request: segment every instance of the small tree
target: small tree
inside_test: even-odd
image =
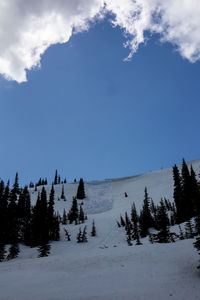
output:
[[[73,222],[74,220],[76,224],[77,223],[78,215],[78,208],[77,201],[75,197],[73,197],[72,206],[68,214],[68,218],[71,225]]]
[[[62,190],[60,199],[64,200],[65,202],[66,200],[66,198],[64,192],[64,185],[62,185]]]
[[[8,252],[7,260],[13,259],[17,257],[20,251],[19,252],[19,248],[18,243],[15,243],[11,245],[9,249],[9,254]]]
[[[64,208],[62,220],[62,224],[65,225],[67,224],[67,217],[65,209]]]
[[[193,243],[195,248],[197,249],[199,256],[200,254],[200,237],[197,237],[195,242]],[[200,265],[196,267],[198,268],[199,269],[200,269]]]
[[[83,231],[82,238],[82,242],[87,242],[88,241],[87,238],[86,226],[85,226]]]
[[[65,230],[64,228],[65,234],[65,235],[68,241],[71,241],[71,237],[70,239],[71,236],[66,228]]]
[[[49,256],[51,247],[50,246],[47,241],[45,244],[45,242],[43,243],[39,246],[38,252],[39,250],[39,256],[38,254],[39,259],[41,257],[45,257]]]
[[[78,187],[77,194],[76,198],[78,199],[82,199],[86,198],[85,193],[84,182],[82,178],[81,177],[79,183]]]
[[[58,184],[58,175],[57,168],[55,172],[54,183],[55,185]]]
[[[194,237],[193,228],[193,226],[190,219],[186,222],[185,227],[185,235],[186,239],[189,239]]]
[[[94,219],[92,223],[92,228],[91,235],[92,237],[96,236],[96,229]]]
[[[4,243],[0,243],[0,262],[4,261],[6,252],[5,250],[5,246]]]
[[[180,231],[179,238],[180,240],[184,240],[184,237],[182,229],[180,225],[179,226],[179,233]]]
[[[82,231],[80,227],[79,230],[79,231],[77,235],[77,243],[81,243],[82,241]]]
[[[125,227],[125,225],[126,225],[124,220],[122,216],[120,216],[120,220],[121,226]]]
[[[79,221],[83,223],[84,223],[85,219],[84,213],[83,210],[82,205],[80,205],[79,216]]]

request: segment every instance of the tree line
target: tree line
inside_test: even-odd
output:
[[[30,196],[27,185],[23,188],[19,188],[18,177],[18,173],[16,173],[15,181],[11,189],[9,185],[9,180],[6,186],[3,180],[0,181],[0,261],[17,257],[19,253],[19,242],[31,247],[38,247],[39,256],[46,256],[50,250],[49,241],[54,240],[59,240],[59,220],[54,211],[54,186],[52,185],[51,191],[48,200],[45,188],[43,187],[37,198],[36,204],[32,207],[30,200]],[[7,257],[6,255],[5,245],[10,245]]]
[[[193,238],[200,234],[200,185],[197,179],[192,164],[189,169],[188,167],[184,159],[183,160],[180,172],[178,167],[174,164],[173,171],[174,190],[173,192],[174,202],[171,202],[165,198],[160,200],[159,205],[155,205],[153,200],[149,197],[147,189],[145,186],[143,205],[138,215],[134,202],[129,217],[127,212],[125,213],[125,217],[120,216],[120,221],[117,222],[118,227],[124,227],[126,233],[128,245],[132,245],[132,241],[136,240],[136,245],[141,245],[140,237],[141,238],[148,236],[151,243],[155,242],[162,243],[174,242],[176,239]],[[180,233],[178,234],[170,232],[169,228],[176,224],[180,225],[179,226]],[[198,236],[195,245],[195,246],[200,253],[200,239]],[[156,229],[157,233],[152,234],[150,228]],[[183,233],[183,231],[180,224],[186,222]],[[194,223],[193,225],[192,218],[194,218]]]

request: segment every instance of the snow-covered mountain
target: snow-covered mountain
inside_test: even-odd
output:
[[[161,196],[173,201],[173,187],[172,168],[135,176],[116,179],[109,179],[101,181],[93,181],[85,183],[85,189],[87,198],[83,200],[83,208],[89,219],[82,225],[61,225],[61,241],[51,243],[51,255],[46,258],[37,258],[37,248],[30,248],[20,245],[21,251],[19,257],[11,261],[0,263],[0,300],[11,300],[40,299],[50,300],[67,299],[71,300],[116,299],[156,300],[175,299],[199,299],[200,290],[199,283],[199,273],[196,269],[198,256],[194,248],[192,239],[168,244],[150,244],[147,238],[142,240],[143,245],[128,247],[123,228],[118,228],[116,222],[126,211],[130,212],[131,205],[135,201],[136,209],[140,210],[144,197],[144,188],[147,187],[148,193],[155,203],[159,203]],[[78,183],[66,183],[64,187],[65,195],[68,201],[60,200],[62,185],[55,185],[55,210],[62,215],[64,208],[67,212],[71,207],[72,197],[76,195]],[[87,224],[88,243],[77,244],[76,238],[79,228]],[[39,187],[37,192],[30,188],[32,205],[36,202],[38,192],[43,187]],[[97,236],[92,238],[90,234],[93,219],[96,222]],[[200,159],[191,162],[197,174],[200,170]],[[67,228],[71,235],[72,241],[66,241],[63,228]],[[52,186],[45,186],[48,195]],[[126,191],[128,197],[123,196]],[[176,225],[173,230],[177,230]]]

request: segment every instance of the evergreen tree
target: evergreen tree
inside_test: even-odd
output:
[[[195,234],[198,235],[200,234],[200,215],[197,215],[195,218]]]
[[[193,169],[192,165],[191,164],[190,173],[190,194],[191,204],[193,209],[191,217],[192,216],[196,216],[200,214],[200,192],[198,184],[196,177],[196,175]]]
[[[18,178],[18,173],[17,171],[15,178],[15,180],[13,186],[13,191],[15,194],[19,194],[20,192]]]
[[[49,237],[50,240],[53,240],[54,230],[54,200],[55,191],[54,190],[54,186],[52,183],[52,185],[49,197],[47,212],[48,223]]]
[[[60,226],[59,219],[60,219],[58,215],[54,214],[53,223],[52,238],[52,240],[57,241],[61,240],[60,239]]]
[[[171,235],[169,231],[169,220],[167,214],[165,205],[163,201],[163,200],[160,201],[160,205],[158,208],[157,219],[157,223],[159,230],[158,234],[156,235],[155,235],[157,240],[156,241],[160,243],[167,243],[171,241]]]
[[[199,256],[200,254],[200,237],[197,237],[195,242],[193,243],[195,248],[197,249]],[[196,268],[200,269],[200,265]]]
[[[4,261],[6,254],[5,248],[5,244],[1,242],[0,243],[0,262]]]
[[[86,226],[84,226],[82,237],[82,242],[87,242],[88,241],[87,238]]]
[[[9,186],[4,187],[4,183],[2,180],[0,183],[0,243],[4,244],[3,245],[8,242],[8,204],[9,190]]]
[[[183,192],[182,201],[183,219],[182,221],[185,221],[190,219],[194,214],[194,209],[191,197],[191,179],[187,164],[186,163],[184,159],[183,158],[182,168],[181,173],[182,171],[182,188]]]
[[[140,233],[141,237],[146,237],[148,233],[148,230],[149,228],[154,226],[153,219],[150,211],[149,202],[149,197],[147,192],[147,188],[145,186],[145,193],[143,205],[140,215],[139,219],[140,229]]]
[[[48,242],[44,242],[39,246],[38,250],[39,254],[38,256],[39,258],[44,257],[45,257],[49,256],[51,247]]]
[[[41,226],[40,231],[40,243],[42,244],[44,240],[45,242],[49,240],[49,232],[48,215],[47,198],[46,191],[44,187],[43,186],[41,193],[40,210],[39,212],[41,220],[40,221]]]
[[[142,243],[141,243],[138,231],[136,233],[136,245],[142,245]]]
[[[80,227],[79,230],[79,231],[77,235],[77,243],[81,243],[82,241],[82,232]]]
[[[65,225],[67,224],[67,217],[65,209],[63,211],[62,224]]]
[[[84,223],[85,219],[84,213],[83,210],[82,205],[80,205],[79,216],[79,221],[83,223]]]
[[[73,221],[77,222],[78,216],[78,208],[77,201],[75,197],[73,197],[72,206],[68,214],[68,218],[71,225],[73,222]]]
[[[81,177],[79,183],[78,187],[77,194],[76,198],[78,199],[82,199],[86,198],[85,194],[84,183],[83,179]]]
[[[174,164],[173,170],[174,188],[174,193],[173,195],[176,206],[177,217],[176,218],[176,222],[179,224],[184,221],[184,215],[182,207],[183,203],[183,194],[181,182],[181,179],[178,167],[175,165]]]
[[[19,248],[18,243],[12,243],[9,249],[9,254],[8,252],[7,260],[13,259],[17,257],[20,251],[19,252]]]
[[[64,192],[64,185],[62,185],[62,189],[61,196],[60,198],[65,201],[66,201],[66,198]]]
[[[58,184],[58,175],[57,168],[55,172],[54,183],[55,185]]]
[[[121,226],[125,227],[125,222],[122,216],[120,214],[120,220]]]
[[[69,230],[64,229],[65,233],[65,235],[68,241],[71,241],[71,237],[70,239],[71,236],[68,231]]]
[[[21,203],[20,205],[20,199],[18,202],[18,216],[20,225],[20,229],[21,241],[23,241],[26,245],[30,245],[31,224],[31,209],[30,196],[27,185],[25,186],[20,195]]]
[[[127,242],[128,246],[132,246],[133,245],[131,241],[131,235],[129,235],[131,234],[127,235]]]
[[[125,230],[127,226],[131,228],[129,229],[132,229],[132,225],[127,213],[126,211],[125,214]]]
[[[118,228],[122,227],[121,226],[119,222],[117,221]]]
[[[193,226],[190,219],[186,222],[185,227],[185,235],[186,239],[189,239],[194,237],[193,228]]]
[[[179,238],[180,240],[184,240],[184,237],[182,229],[180,225],[179,226],[179,233],[180,231]]]
[[[135,205],[135,203],[132,204],[131,213],[131,219],[132,223],[137,222],[138,222],[138,217]]]
[[[8,235],[9,243],[13,244],[14,245],[18,243],[19,237],[18,238],[19,225],[17,215],[17,198],[16,189],[13,188],[10,193],[9,195],[8,214]],[[11,250],[15,251],[12,249],[11,249]]]
[[[92,223],[92,228],[91,235],[92,237],[96,236],[96,229],[94,219]]]

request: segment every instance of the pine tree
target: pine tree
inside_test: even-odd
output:
[[[142,245],[141,240],[140,242],[140,238],[138,232],[136,234],[136,245]]]
[[[192,217],[194,213],[194,209],[191,197],[191,179],[187,164],[186,163],[184,159],[183,158],[182,168],[181,173],[182,171],[182,188],[183,192],[182,201],[183,219],[182,221],[184,221],[188,220]]]
[[[27,185],[26,185],[20,195],[21,196],[23,200],[23,205],[21,202],[21,209],[18,200],[18,219],[20,215],[21,235],[21,239],[26,245],[30,245],[31,224],[31,209],[30,196]]]
[[[57,241],[61,240],[60,239],[60,230],[59,215],[54,214],[53,225],[53,229],[52,240]]]
[[[137,222],[138,222],[138,217],[135,205],[135,203],[132,204],[131,213],[131,219],[132,223]]]
[[[82,205],[80,205],[79,216],[79,221],[83,223],[84,223],[85,219],[84,213],[83,210]]]
[[[196,175],[193,169],[192,165],[191,164],[190,173],[190,190],[191,196],[190,194],[191,204],[193,209],[192,214],[192,216],[196,216],[200,214],[200,192],[198,184],[196,177]]]
[[[190,219],[186,222],[185,227],[185,235],[186,239],[189,239],[194,237],[193,226]]]
[[[157,235],[156,234],[157,240],[157,242],[162,243],[167,243],[171,241],[171,235],[169,231],[169,220],[167,214],[165,205],[162,199],[161,198],[160,205],[158,208],[157,219],[157,223],[159,231]]]
[[[70,239],[71,236],[68,231],[69,230],[64,229],[65,233],[65,235],[68,241],[71,241],[71,237]]]
[[[175,165],[174,164],[173,170],[174,188],[174,193],[173,195],[176,206],[177,217],[176,218],[176,222],[179,224],[184,221],[184,215],[182,207],[183,203],[183,192],[182,188],[181,179],[178,167]]]
[[[78,216],[78,208],[77,201],[75,197],[73,197],[72,206],[68,214],[68,218],[71,225],[73,222],[73,221],[77,222]]]
[[[39,213],[40,215],[41,220],[40,221],[41,226],[40,231],[41,235],[40,236],[40,243],[42,244],[44,240],[45,242],[49,240],[49,232],[48,215],[47,198],[46,191],[44,187],[43,186],[41,193],[40,211]]]
[[[96,236],[96,229],[94,219],[92,223],[92,228],[91,235],[92,237]]]
[[[197,237],[195,242],[193,243],[195,248],[197,249],[199,256],[200,254],[200,237]],[[196,267],[198,268],[199,269],[200,269],[200,265]]]
[[[88,241],[87,238],[86,225],[83,230],[82,239],[83,244],[84,243]]]
[[[140,215],[139,219],[140,227],[140,233],[141,237],[146,237],[148,233],[148,230],[149,228],[154,226],[153,218],[152,218],[149,206],[149,197],[147,192],[147,188],[145,186],[145,195],[142,209]]]
[[[61,196],[60,198],[65,201],[66,201],[66,198],[64,192],[64,185],[62,185],[62,189]]]
[[[63,211],[62,224],[65,225],[67,224],[67,217],[65,209]]]
[[[179,233],[180,231],[179,238],[180,240],[184,240],[184,237],[182,229],[180,225],[179,226]]]
[[[125,222],[122,216],[120,214],[120,220],[121,226],[125,227]]]
[[[55,185],[58,184],[58,175],[57,168],[55,172],[54,183]]]
[[[85,194],[84,183],[83,179],[81,177],[79,183],[78,187],[77,194],[76,198],[78,199],[82,199],[86,198]]]
[[[9,254],[8,252],[7,260],[13,259],[17,257],[20,251],[19,248],[18,243],[12,243],[9,249]]]
[[[125,229],[127,226],[130,227],[132,230],[132,225],[127,213],[126,211],[125,213]]]
[[[81,243],[82,241],[82,232],[80,227],[79,230],[79,231],[77,235],[77,243]]]
[[[195,234],[198,235],[200,234],[200,215],[199,215],[195,217]]]
[[[19,181],[18,177],[18,173],[17,171],[15,178],[15,180],[13,186],[13,191],[15,194],[19,194],[20,193],[19,184],[18,179]]]
[[[9,190],[9,186],[8,184],[5,188],[4,186],[4,182],[2,180],[0,183],[0,243],[4,244],[3,245],[8,242],[8,204]]]
[[[8,214],[8,235],[9,243],[14,245],[18,243],[19,237],[18,235],[19,231],[19,224],[17,216],[17,198],[16,189],[13,188],[10,193],[9,195]]]
[[[121,226],[119,222],[117,221],[118,228],[122,227]]]
[[[39,254],[38,256],[39,258],[44,257],[45,257],[49,256],[51,247],[48,242],[44,242],[39,246],[38,250]]]
[[[0,243],[0,262],[4,261],[5,259],[6,253],[5,248],[5,244],[1,242]]]
[[[48,204],[47,211],[47,218],[49,235],[49,239],[52,240],[53,240],[54,218],[54,197],[55,193],[54,189],[54,185],[52,184],[51,190],[50,192]]]
[[[129,235],[127,235],[127,242],[128,246],[132,246],[133,245],[131,241],[131,236]]]

